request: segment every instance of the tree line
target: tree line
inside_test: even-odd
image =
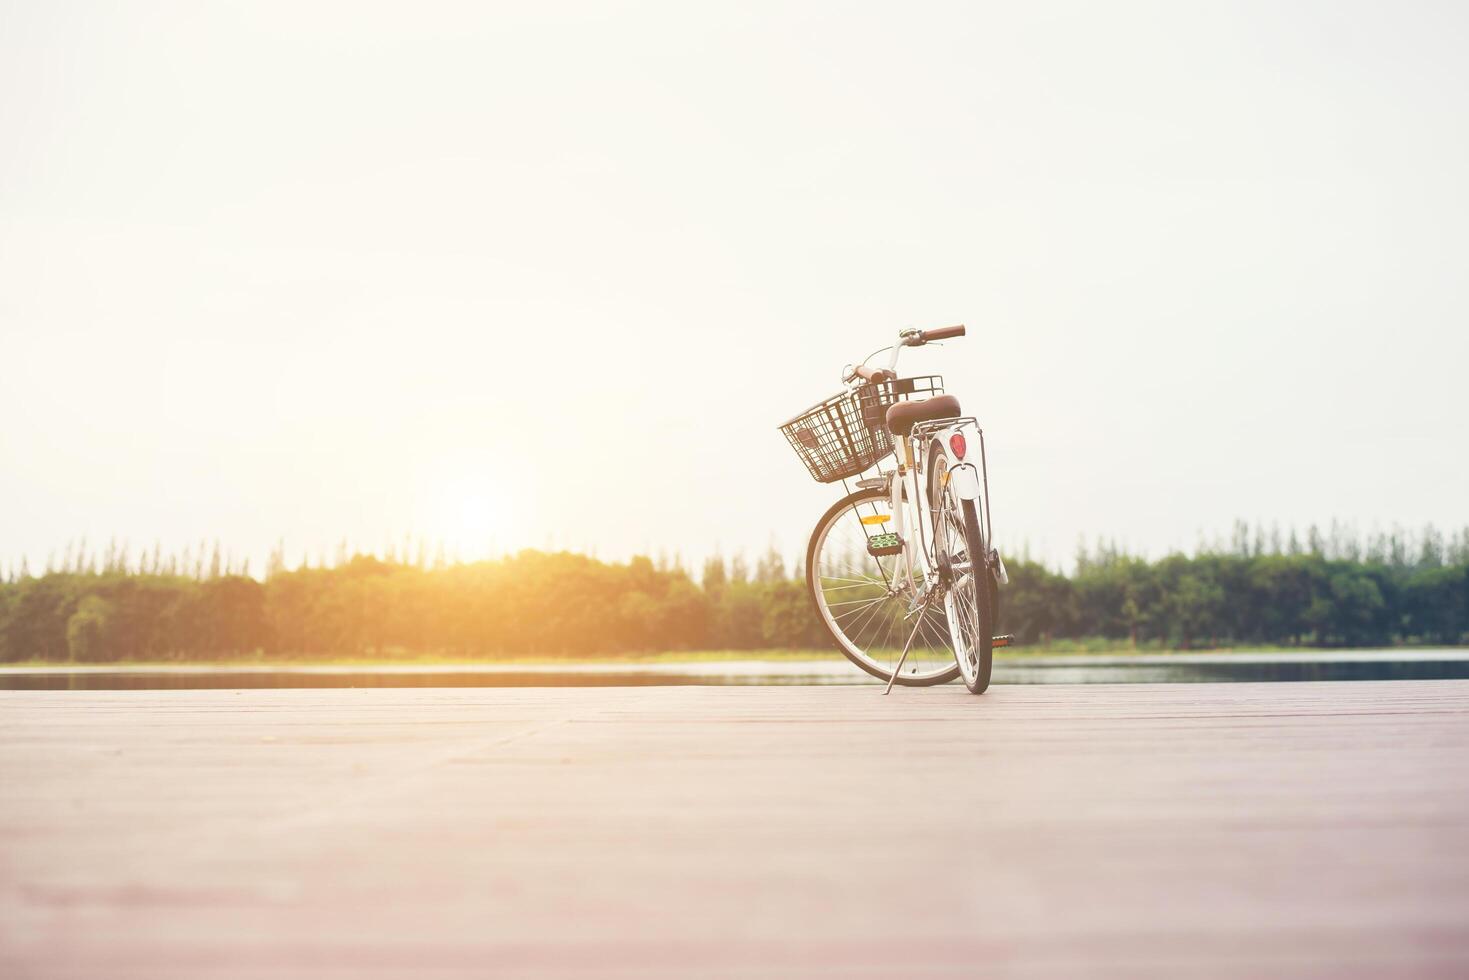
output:
[[[276,554],[262,580],[218,555],[171,561],[156,554],[133,560],[115,550],[99,559],[80,552],[68,565],[33,575],[25,568],[0,576],[0,661],[104,662],[419,655],[461,657],[588,656],[703,649],[820,649],[829,645],[805,591],[802,573],[771,550],[751,566],[743,557],[709,559],[697,576],[675,563],[639,558],[617,564],[578,554],[528,551],[494,560],[467,563],[343,553],[334,561],[288,569]],[[1337,646],[1465,643],[1469,638],[1469,530],[1448,538],[1429,528],[1416,535],[1386,534],[1365,541],[1340,533],[1281,536],[1239,525],[1230,544],[1149,561],[1104,543],[1081,549],[1069,574],[1023,557],[1009,561],[1010,585],[1002,591],[1000,628],[1026,642],[1090,638],[1183,648],[1251,644]]]

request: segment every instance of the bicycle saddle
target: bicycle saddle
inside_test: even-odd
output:
[[[942,395],[922,400],[899,402],[889,407],[886,412],[885,422],[889,432],[896,436],[906,437],[917,423],[931,420],[961,416],[960,404],[956,396]]]

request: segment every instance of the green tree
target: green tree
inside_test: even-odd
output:
[[[95,663],[115,659],[116,650],[109,640],[115,609],[111,603],[97,595],[88,595],[81,599],[75,610],[68,619],[66,629],[67,644],[70,660],[81,663]]]

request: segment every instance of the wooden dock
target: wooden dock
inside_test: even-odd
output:
[[[885,699],[872,687],[700,687],[101,692],[0,692],[0,977],[190,977],[771,976],[1460,977],[1469,975],[1469,681],[1000,687],[978,700],[955,688],[898,691]]]

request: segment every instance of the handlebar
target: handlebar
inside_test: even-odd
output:
[[[948,327],[918,332],[922,343],[965,336],[966,331],[964,325],[957,325]]]
[[[909,328],[900,332],[898,341],[891,349],[892,353],[885,368],[874,368],[863,365],[846,369],[843,379],[845,384],[859,378],[869,383],[879,383],[897,379],[896,367],[901,350],[905,347],[922,346],[930,342],[965,336],[966,330],[962,324],[947,327],[924,331]]]
[[[865,365],[854,368],[854,375],[862,378],[870,383],[878,383],[895,380],[896,372],[887,369],[866,367]]]

